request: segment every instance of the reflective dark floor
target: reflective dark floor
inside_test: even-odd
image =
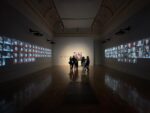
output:
[[[123,73],[110,69],[103,67],[91,67],[89,71],[84,71],[81,66],[77,69],[70,70],[68,66],[58,66],[43,70],[39,72],[24,77],[16,80],[3,83],[0,84],[0,113],[150,113],[150,92],[149,88],[150,84],[149,80],[142,79],[134,76]]]

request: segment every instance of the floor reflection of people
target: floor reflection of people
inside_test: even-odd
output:
[[[82,72],[81,79],[82,83],[89,83],[89,71],[82,70]]]
[[[69,74],[70,78],[70,80],[75,81],[77,81],[79,75],[78,74],[78,69],[71,69]]]

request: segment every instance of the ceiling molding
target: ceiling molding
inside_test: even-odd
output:
[[[33,21],[37,21],[35,23],[39,24],[39,28],[41,24],[44,29],[45,29],[46,27],[47,31],[51,31],[55,34],[98,34],[101,38],[108,34],[118,27],[121,24],[136,13],[141,9],[147,4],[150,2],[149,0],[118,0],[120,1],[114,0],[102,0],[93,2],[92,0],[93,6],[92,8],[88,6],[88,4],[85,5],[84,3],[88,3],[88,0],[83,1],[85,2],[80,3],[80,1],[75,2],[77,1],[71,0],[69,2],[69,6],[67,0],[63,1],[59,0],[57,2],[59,7],[56,8],[54,1],[55,0],[6,0],[10,2],[15,5],[14,6],[18,7],[18,10],[22,10],[22,13]],[[57,10],[62,11],[62,13],[61,18]],[[74,3],[76,3],[76,5],[75,6],[80,6],[77,10],[76,7],[74,7]],[[96,16],[92,17],[94,12],[95,15],[95,10],[96,12]],[[93,8],[95,6],[94,4],[96,4],[96,8],[97,10]],[[65,28],[63,22],[64,22],[66,26]],[[64,6],[66,6],[66,9],[64,9]],[[81,13],[77,13],[80,11],[81,9]],[[82,11],[82,6],[83,8],[84,11]],[[68,9],[68,8],[72,10],[68,10]],[[74,12],[75,10],[75,13],[71,13]],[[59,8],[61,9],[56,9]]]
[[[6,0],[8,4],[12,6],[14,8],[26,18],[36,25],[38,27],[44,32],[50,36],[51,38],[53,35],[50,25],[49,27],[48,24],[42,20],[44,19],[38,16],[40,15],[36,15],[38,14],[34,12],[36,11],[33,11],[25,2],[25,0]]]
[[[86,34],[88,33],[69,33],[61,34],[63,33],[58,33],[53,36],[58,37],[84,37],[82,38],[86,37],[85,38],[89,37],[94,39],[98,39],[99,37],[99,35],[91,33]]]
[[[98,13],[97,14],[93,22],[92,26],[93,30],[96,25],[98,26],[100,24],[96,23],[99,21],[96,20],[101,20],[98,22],[104,23],[103,24],[103,26],[96,27],[98,28],[97,31],[99,32],[100,29],[104,29],[105,25],[106,27],[108,23],[112,21],[111,20],[121,13],[124,9],[125,8],[132,2],[130,1],[134,1],[132,0],[125,0],[127,1],[122,0],[122,5],[119,6],[121,7],[113,8],[115,7],[114,5],[118,3],[113,3],[113,0],[103,0]],[[102,27],[104,28],[99,28]],[[114,2],[116,2],[115,0]],[[115,9],[117,10],[114,10]]]
[[[95,17],[91,17],[87,18],[60,18],[63,20],[93,20],[94,18]]]
[[[51,5],[45,6],[43,5],[45,4],[39,3],[39,7],[37,4],[38,1],[28,0],[24,0],[25,2],[32,11],[34,11],[34,13],[36,13],[39,17],[40,18],[44,21],[42,22],[45,22],[46,26],[47,24],[51,30],[52,31],[54,32],[55,29],[53,28],[57,28],[54,26],[58,24],[55,24],[59,21],[60,22],[62,22],[59,15],[58,15],[57,11],[55,7],[55,5],[53,1],[54,0],[47,0],[48,3],[46,3]],[[42,10],[43,6],[45,9],[46,10]]]
[[[117,10],[118,9],[114,9],[116,10],[113,15],[110,17],[109,18],[107,22],[103,22],[101,17],[100,14],[99,16],[100,12],[97,14],[96,18],[92,27],[93,27],[93,32],[94,32],[100,35],[101,38],[105,37],[105,35],[110,34],[124,22],[129,18],[135,14],[140,10],[146,5],[150,3],[150,1],[144,0],[140,1],[142,0],[126,0],[122,6],[118,7],[119,9]],[[104,1],[107,3],[106,1],[111,1],[109,0]],[[115,4],[114,2],[113,4]]]
[[[49,24],[46,20],[41,14],[33,5],[31,2],[32,1],[26,0],[24,0],[24,1],[29,8],[37,15],[38,15],[38,17],[42,19],[45,23],[45,24],[49,25]],[[51,26],[47,26],[50,28],[51,32],[52,30]]]

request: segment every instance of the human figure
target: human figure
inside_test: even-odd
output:
[[[72,59],[73,63],[73,68],[77,67],[76,66],[75,63],[76,65],[76,59],[74,55]]]
[[[84,55],[81,59],[81,66],[84,66],[85,60],[85,59]]]
[[[85,61],[84,69],[88,71],[89,71],[90,60],[88,55]]]
[[[70,66],[70,70],[74,69],[73,68],[73,63],[74,65],[73,59],[74,58],[70,56],[69,61]]]
[[[78,69],[78,61],[76,57],[75,60],[75,68]]]

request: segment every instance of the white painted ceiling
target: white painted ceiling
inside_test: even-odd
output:
[[[54,0],[54,2],[56,6],[56,8],[60,16],[60,18],[61,18],[65,28],[90,28],[98,11],[100,7],[100,5],[102,0]]]

